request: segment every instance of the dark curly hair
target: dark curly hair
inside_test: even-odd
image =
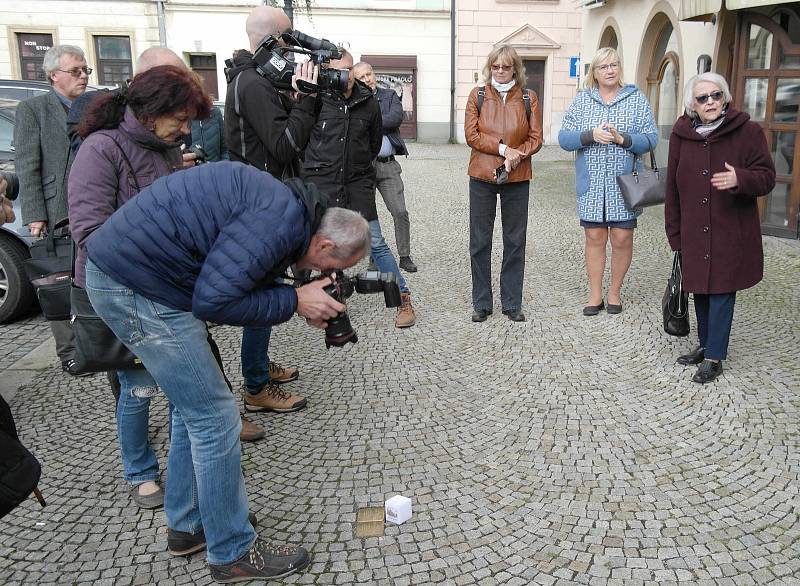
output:
[[[144,124],[150,123],[156,118],[185,110],[191,119],[204,119],[208,117],[213,106],[210,96],[206,93],[196,75],[188,69],[169,65],[164,65],[152,68],[135,76],[128,87],[105,93],[92,100],[79,124],[78,133],[83,138],[100,129],[109,129],[118,127],[124,117],[125,107],[129,106],[138,120]]]

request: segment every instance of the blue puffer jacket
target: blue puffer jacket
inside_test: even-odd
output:
[[[565,115],[559,135],[559,144],[565,150],[578,152],[575,165],[576,172],[577,212],[580,219],[593,222],[632,220],[640,214],[627,208],[616,181],[616,175],[632,172],[633,153],[643,154],[656,147],[658,134],[650,105],[644,95],[633,85],[625,85],[610,104],[604,103],[596,89],[580,92],[576,97]],[[615,144],[605,145],[581,140],[581,134],[597,127],[604,122],[611,123],[619,132],[630,135],[631,143],[627,149]]]
[[[284,270],[307,251],[313,228],[324,213],[325,205],[314,187],[303,189],[298,182],[291,189],[265,172],[240,163],[219,162],[203,165],[159,179],[113,214],[87,241],[88,257],[113,279],[151,300],[175,309],[192,312],[199,319],[234,325],[262,326],[287,321],[296,310],[297,299],[294,287],[274,283]]]

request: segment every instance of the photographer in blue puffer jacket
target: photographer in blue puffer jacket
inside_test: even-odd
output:
[[[165,503],[169,550],[194,551],[206,544],[212,578],[219,580],[245,575],[258,579],[285,575],[305,566],[310,558],[302,547],[275,547],[259,540],[248,519],[248,503],[240,463],[240,419],[236,401],[227,386],[207,340],[205,320],[224,324],[265,326],[286,321],[296,312],[317,328],[346,308],[322,289],[332,282],[326,277],[295,288],[279,280],[291,264],[321,272],[349,268],[363,258],[370,246],[369,224],[356,212],[330,207],[314,187],[292,178],[286,185],[254,167],[234,162],[211,163],[162,177],[120,208],[87,239],[86,289],[97,313],[142,362],[174,406]]]

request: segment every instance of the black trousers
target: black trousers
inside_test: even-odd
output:
[[[470,178],[469,186],[470,204],[470,249],[472,280],[472,300],[474,309],[492,310],[493,301],[491,275],[491,259],[493,232],[498,194],[500,202],[503,243],[503,253],[500,277],[501,301],[503,311],[521,310],[525,260],[529,194],[529,181],[510,183],[498,185]]]

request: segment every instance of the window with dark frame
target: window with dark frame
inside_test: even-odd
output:
[[[42,81],[48,81],[42,67],[45,52],[50,49],[53,45],[52,35],[43,33],[16,33],[17,39],[20,62],[21,79],[25,80]]]
[[[131,54],[130,38],[126,36],[99,36],[94,36],[95,52],[97,63],[95,68],[98,76],[98,83],[102,85],[115,86],[124,82],[133,77],[133,68]]]
[[[218,100],[218,85],[216,55],[214,54],[189,54],[189,65],[191,70],[198,74],[202,80],[204,88],[209,95],[211,95],[213,100]]]

